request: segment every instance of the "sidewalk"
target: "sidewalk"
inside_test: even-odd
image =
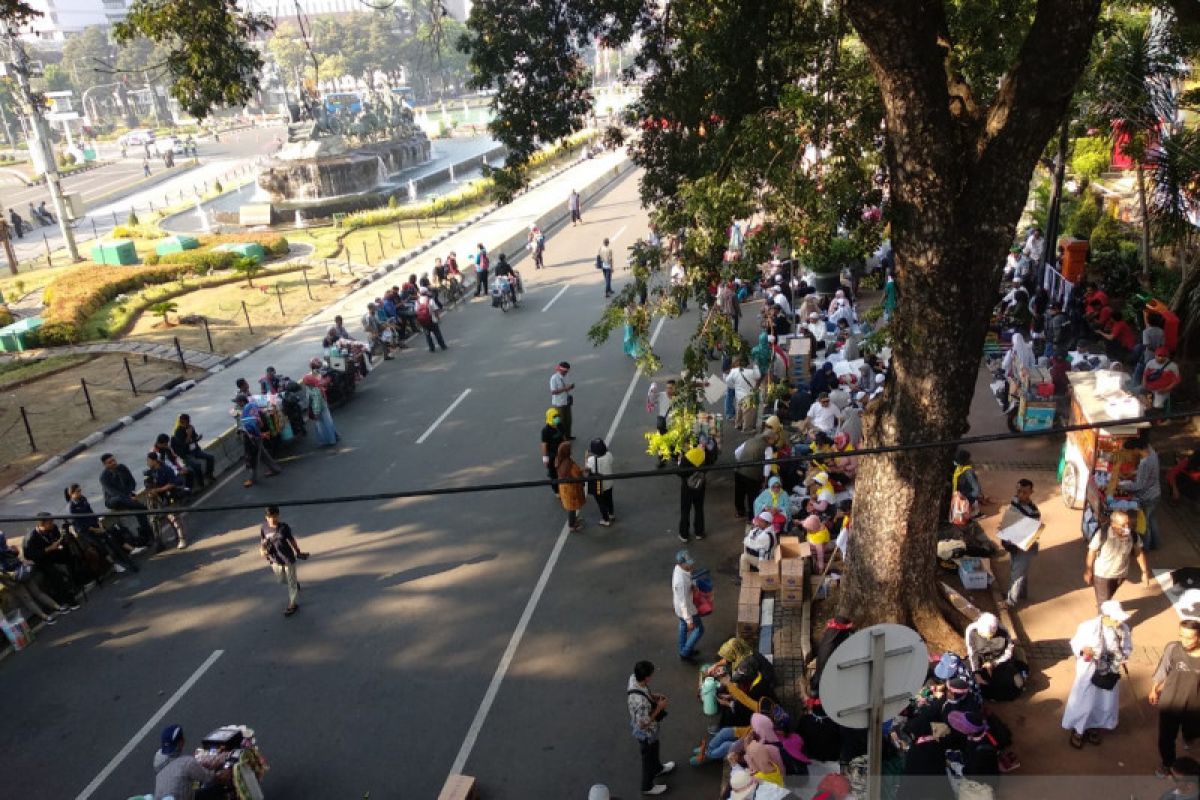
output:
[[[136,471],[157,434],[171,431],[178,413],[188,413],[208,448],[226,465],[241,456],[229,412],[235,377],[244,377],[253,384],[270,364],[282,373],[298,377],[306,373],[309,359],[319,353],[319,341],[337,314],[343,315],[354,332],[367,303],[401,280],[384,266],[371,273],[365,284],[337,302],[306,319],[274,341],[245,356],[229,375],[213,374],[179,397],[164,400],[143,418],[125,421],[124,427],[103,441],[26,484],[23,488],[0,499],[0,516],[32,516],[43,509],[57,514],[63,508],[62,489],[69,484],[78,481],[99,509],[99,454],[109,452]],[[417,259],[421,265],[411,271],[428,271],[432,265],[431,247],[439,254],[456,251],[466,274],[470,270],[465,257],[482,241],[493,255],[504,252],[515,258],[525,243],[529,225],[537,223],[544,229],[564,215],[565,201],[572,188],[578,189],[587,203],[591,195],[630,166],[622,150],[579,163],[457,233],[436,239],[399,261],[391,269]],[[399,368],[420,369],[402,355],[380,368],[376,381]],[[7,527],[16,531],[24,527],[22,523],[9,523]],[[210,373],[222,371],[218,365]]]

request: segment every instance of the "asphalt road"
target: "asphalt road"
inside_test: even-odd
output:
[[[695,670],[677,661],[670,588],[678,480],[667,476],[616,486],[617,524],[602,529],[593,503],[583,533],[563,535],[564,511],[545,488],[283,510],[312,559],[301,566],[302,610],[292,619],[281,616],[287,597],[257,554],[257,516],[235,512],[191,516],[197,541],[188,551],[156,557],[139,576],[124,577],[43,635],[36,646],[0,664],[8,702],[0,724],[0,745],[10,765],[4,788],[14,796],[124,798],[153,787],[150,763],[162,725],[177,720],[194,739],[222,723],[243,722],[256,728],[272,766],[263,788],[274,798],[434,798],[457,758],[491,798],[582,798],[597,780],[625,798],[637,795],[638,755],[628,727],[624,684],[635,660],[649,657],[661,666],[653,684],[676,701],[664,729],[663,757],[681,765],[669,780],[675,797],[715,795],[719,774],[691,769],[685,760],[704,729],[695,695]],[[442,324],[451,350],[433,355],[419,346],[380,368],[335,418],[344,441],[334,452],[300,446],[282,476],[250,491],[229,480],[206,503],[341,495],[444,486],[467,486],[543,477],[537,444],[553,365],[564,358],[574,366],[577,457],[590,438],[610,432],[618,469],[648,467],[642,434],[654,424],[642,405],[649,378],[637,377],[617,338],[594,349],[584,335],[603,307],[602,282],[591,261],[605,235],[620,255],[646,229],[633,173],[584,209],[585,225],[552,233],[544,273],[520,261],[528,289],[522,308],[504,315],[482,300],[449,314]],[[709,539],[692,547],[700,562],[713,565],[739,546],[724,479],[709,489]],[[709,655],[733,628],[733,587],[718,583],[718,609],[700,649]],[[667,364],[676,364],[696,311],[664,326],[657,344]],[[162,718],[155,715],[205,662],[211,662]],[[432,423],[460,397],[462,401],[429,433]],[[91,795],[81,792],[111,765]]]

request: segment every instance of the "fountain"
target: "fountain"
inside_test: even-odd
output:
[[[388,192],[390,175],[427,161],[431,155],[428,137],[416,124],[411,110],[393,98],[378,97],[355,116],[328,115],[322,106],[314,105],[310,110],[311,121],[288,125],[288,142],[271,158],[258,167],[256,185],[277,212],[304,210],[310,216],[353,210],[382,201]]]
[[[407,188],[408,198],[410,202],[416,202],[418,195],[417,188],[413,180],[410,179],[407,184]]]
[[[196,212],[199,219],[200,227],[201,231],[205,233],[211,233],[211,225],[207,213],[203,208],[199,197],[196,197],[195,204]]]
[[[302,229],[308,226],[301,209],[296,209],[294,227],[297,229]]]
[[[455,176],[455,169],[453,164],[450,164],[449,169],[449,179],[451,183],[457,183],[457,180]]]
[[[470,111],[466,100],[464,99],[462,102],[463,116],[463,123],[469,123],[470,119]]]

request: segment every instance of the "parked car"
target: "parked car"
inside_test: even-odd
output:
[[[178,137],[174,136],[167,136],[167,137],[155,140],[154,145],[156,152],[160,155],[170,152],[176,155],[186,155],[186,149],[184,141]]]
[[[155,141],[155,135],[153,131],[149,129],[135,129],[127,132],[118,139],[119,144],[127,147],[134,146],[141,146],[147,143],[151,143]]]

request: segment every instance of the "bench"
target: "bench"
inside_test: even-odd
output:
[[[474,778],[461,775],[450,775],[438,796],[438,800],[478,800],[480,796]]]

